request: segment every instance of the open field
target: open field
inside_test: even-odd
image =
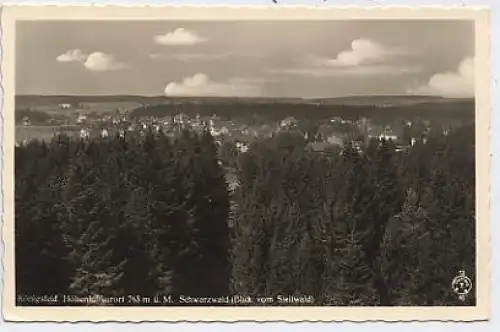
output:
[[[23,103],[19,103],[16,108],[20,110],[27,109],[34,111],[38,111],[45,112],[51,115],[61,115],[72,116],[82,112],[102,114],[107,113],[115,112],[120,109],[129,111],[137,108],[141,106],[141,104],[136,102],[97,102],[81,103],[76,107],[65,109],[59,107],[59,104],[47,104],[43,102],[39,104]]]

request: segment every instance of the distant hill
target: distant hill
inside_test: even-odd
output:
[[[393,96],[387,95],[382,95],[378,96],[354,96],[331,98],[309,99],[310,101],[333,105],[388,105],[394,106],[403,105],[408,105],[424,103],[438,103],[461,102],[468,102],[474,100],[471,98],[447,98],[436,96],[429,96],[407,95],[400,96],[398,95]]]
[[[259,104],[307,104],[340,105],[365,106],[369,105],[382,106],[390,106],[409,105],[425,103],[439,103],[472,102],[473,98],[459,99],[454,99],[431,96],[414,96],[410,95],[396,96],[387,95],[363,96],[351,96],[331,98],[253,98],[219,97],[177,97],[155,96],[118,95],[114,96],[69,96],[17,95],[15,99],[18,106],[23,107],[30,107],[56,105],[64,103],[74,104],[83,103],[121,103],[125,102],[154,105],[163,104],[182,104],[186,103],[203,104],[246,104],[250,103]]]
[[[247,121],[262,123],[279,120],[291,115],[298,119],[311,120],[324,119],[337,116],[345,119],[356,120],[362,117],[366,117],[386,123],[398,118],[410,119],[423,118],[440,120],[453,119],[461,119],[473,122],[475,106],[473,100],[458,100],[436,99],[440,101],[425,99],[401,102],[395,101],[391,103],[386,101],[378,103],[369,102],[365,99],[363,104],[359,101],[350,103],[346,100],[335,103],[331,100],[318,102],[309,101],[271,100],[255,102],[255,100],[246,100],[240,99],[234,102],[219,103],[215,102],[195,102],[189,101],[182,103],[168,103],[138,107],[130,113],[132,117],[151,116],[156,117],[171,116],[181,112],[191,116],[198,114],[202,116],[209,116],[213,114],[226,119],[243,119]]]

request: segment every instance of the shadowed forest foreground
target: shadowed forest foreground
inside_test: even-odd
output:
[[[475,198],[474,127],[456,128],[447,135],[437,134],[403,152],[397,152],[391,141],[373,141],[361,152],[349,145],[323,154],[307,150],[303,141],[286,133],[252,143],[247,152],[222,158],[210,134],[185,131],[174,138],[150,132],[144,137],[116,137],[81,140],[60,136],[47,143],[32,141],[15,149],[15,231],[16,291],[18,296],[87,295],[120,296],[136,295],[209,296],[244,295],[255,296],[301,295],[314,297],[314,305],[474,305],[476,297],[472,293],[463,304],[451,290],[451,279],[462,269],[475,282]],[[234,191],[229,191],[225,173],[232,170],[239,183]]]

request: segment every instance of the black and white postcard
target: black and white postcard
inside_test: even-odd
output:
[[[7,6],[2,9],[3,168],[4,316],[11,321],[333,321],[484,320],[489,318],[489,31],[488,12],[485,8],[409,7],[347,8],[194,6],[150,7]]]

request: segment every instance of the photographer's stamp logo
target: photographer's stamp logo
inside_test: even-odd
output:
[[[472,288],[472,282],[470,278],[465,275],[465,271],[459,271],[459,273],[452,281],[451,286],[452,284],[452,289],[455,294],[457,294],[460,300],[464,301],[467,294],[469,294]]]

